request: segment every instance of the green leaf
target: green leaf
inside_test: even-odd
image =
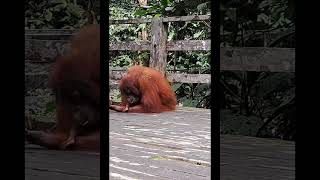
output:
[[[54,101],[50,101],[52,102],[48,102],[46,105],[46,109],[45,111],[46,113],[50,112],[54,112],[56,107],[56,106]]]
[[[51,21],[53,16],[51,11],[46,11],[45,17],[46,21]]]
[[[186,99],[182,101],[183,106],[186,107],[194,107],[198,104],[198,100]]]
[[[165,7],[169,6],[168,5],[168,0],[161,0],[161,5]]]
[[[71,15],[78,17],[82,16],[81,15],[81,9],[78,5],[70,4],[68,6],[68,10],[70,11]]]
[[[172,86],[173,91],[177,91],[183,84],[184,83],[174,83]]]
[[[205,2],[207,3],[202,3],[197,6],[197,10],[200,11],[205,9],[209,6],[207,6],[209,2]]]
[[[139,24],[138,28],[144,30],[146,28],[146,24]]]
[[[198,32],[193,35],[193,38],[198,38],[203,34],[203,30],[199,32]]]
[[[54,12],[55,11],[59,11],[63,10],[66,6],[65,4],[59,4],[53,7]]]
[[[144,16],[147,12],[147,11],[143,9],[139,9],[133,14],[136,16]]]
[[[155,14],[154,17],[157,18],[161,17],[161,14]]]

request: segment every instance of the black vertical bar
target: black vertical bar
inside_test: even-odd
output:
[[[214,0],[212,3],[212,36],[211,40],[212,48],[211,47],[213,57],[212,60],[211,86],[213,91],[212,92],[212,108],[211,130],[212,128],[211,135],[211,159],[212,169],[211,173],[212,179],[216,180],[220,179],[220,105],[219,100],[220,90],[219,86],[220,76],[220,10],[220,1]]]
[[[108,112],[109,114],[107,100],[109,92],[109,88],[107,87],[108,83],[108,77],[109,73],[108,72],[109,68],[108,63],[108,29],[109,31],[108,24],[109,11],[108,4],[109,1],[100,0],[100,36],[101,34],[100,45],[101,60],[100,64],[101,80],[101,101],[100,99],[101,105],[101,122],[100,149],[100,180],[109,179],[109,146],[108,148],[109,140],[109,119]]]

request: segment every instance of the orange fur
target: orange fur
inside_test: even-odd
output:
[[[166,78],[158,71],[154,69],[146,67],[140,66],[133,66],[128,69],[127,74],[121,79],[120,84],[120,89],[122,92],[127,88],[132,88],[134,87],[139,90],[140,94],[141,94],[140,99],[140,103],[134,106],[129,108],[128,112],[147,113],[158,113],[166,111],[172,111],[176,109],[176,105],[177,103],[175,94]],[[110,109],[113,109],[117,111],[121,111],[125,108],[128,103],[126,99],[127,98],[125,93],[122,93],[121,96],[122,102],[120,106],[115,105],[111,105]]]
[[[61,145],[70,137],[71,129],[75,127],[76,121],[72,109],[74,104],[71,103],[69,99],[73,91],[78,90],[83,90],[84,86],[86,87],[86,96],[89,96],[91,101],[96,105],[94,111],[96,119],[99,119],[100,106],[98,107],[100,103],[100,26],[95,25],[91,25],[81,29],[73,38],[71,42],[71,51],[67,54],[58,58],[57,59],[50,76],[49,85],[55,92],[63,92],[64,96],[57,95],[58,98],[67,98],[65,99],[57,101],[56,129],[52,132],[36,131],[32,131],[26,130],[26,137],[29,142],[49,148],[58,149],[63,149]],[[90,150],[99,151],[100,145],[100,128],[90,130],[84,129],[79,136],[75,138],[74,144],[72,144],[72,149],[81,150]]]

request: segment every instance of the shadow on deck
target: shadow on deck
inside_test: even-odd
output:
[[[116,113],[110,110],[110,166],[110,179],[149,179],[153,180],[162,179],[210,179],[211,170],[210,146],[211,142],[210,135],[210,110],[191,108],[183,108],[173,112],[157,114],[136,114]],[[295,173],[295,156],[294,143],[285,141],[239,136],[221,135],[221,180],[234,179],[294,179]],[[26,144],[26,150],[25,154],[26,158],[26,179],[34,180],[41,179],[66,179],[64,180],[75,179],[80,180],[99,179],[100,170],[99,165],[99,155],[94,153],[76,152],[49,151]]]

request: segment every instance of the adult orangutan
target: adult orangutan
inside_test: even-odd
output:
[[[158,113],[166,111],[170,111],[175,110],[177,102],[176,100],[176,96],[166,78],[158,71],[154,69],[148,67],[138,66],[133,66],[128,69],[127,74],[121,79],[119,84],[121,93],[121,99],[122,101],[120,105],[111,105],[110,109],[120,112],[145,113]]]
[[[71,51],[67,54],[58,58],[57,59],[49,78],[49,84],[56,96],[56,127],[54,131],[50,132],[25,130],[26,138],[29,142],[53,149],[57,149],[64,150],[68,149],[81,150],[90,150],[99,151],[100,147],[100,60],[100,26],[96,25],[90,25],[81,29],[73,38],[71,42]]]

